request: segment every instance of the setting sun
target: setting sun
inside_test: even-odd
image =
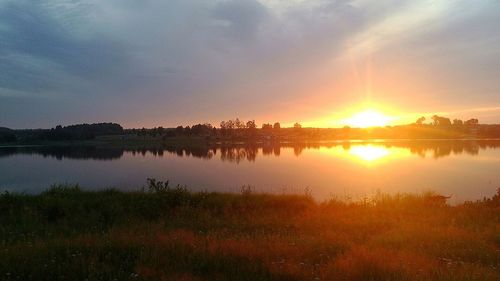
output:
[[[353,127],[363,128],[379,126],[386,126],[391,122],[392,118],[374,110],[367,110],[358,113],[347,119],[342,122],[346,125]]]

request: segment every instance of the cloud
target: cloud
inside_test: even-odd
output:
[[[116,82],[129,74],[127,70],[133,67],[124,47],[117,45],[96,33],[84,38],[75,35],[69,26],[69,22],[63,19],[75,12],[62,9],[57,5],[51,6],[29,1],[15,1],[4,5],[0,11],[0,16],[3,28],[0,32],[1,39],[0,55],[2,79],[0,86],[14,90],[31,91],[35,94],[59,90],[65,90],[76,92],[80,89],[89,90],[82,83],[99,83],[105,77],[110,82]]]
[[[467,103],[467,94],[475,88],[485,92],[477,95],[478,105],[499,102],[498,87],[493,77],[498,70],[500,36],[494,27],[500,25],[499,5],[490,1],[445,1],[436,3],[427,1],[303,0],[284,1],[274,0],[150,0],[146,1],[134,0],[59,0],[35,2],[24,0],[0,0],[0,105],[2,125],[31,127],[33,122],[45,127],[61,120],[67,123],[114,120],[131,126],[144,125],[173,125],[183,122],[216,122],[221,119],[237,116],[244,118],[273,118],[291,122],[317,116],[356,102],[365,97],[365,89],[372,88],[372,97],[403,106],[413,104],[429,107],[433,104],[446,104],[454,96],[453,105]],[[421,102],[408,99],[408,95],[415,96],[423,90]],[[53,106],[66,109],[57,114],[53,113]]]
[[[235,36],[239,40],[243,41],[250,40],[255,37],[258,31],[260,24],[265,21],[268,15],[267,10],[263,5],[256,1],[250,0],[234,0],[232,1],[226,1],[217,3],[214,8],[213,11],[214,18],[221,23],[221,27],[227,29],[231,36]]]

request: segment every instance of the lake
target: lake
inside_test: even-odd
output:
[[[82,188],[89,189],[115,188],[125,190],[136,190],[145,185],[147,177],[170,181],[173,185],[182,184],[195,191],[204,190],[211,191],[240,192],[243,185],[250,185],[255,191],[275,193],[309,193],[319,200],[335,197],[359,199],[379,191],[387,193],[417,193],[431,190],[446,195],[451,195],[450,204],[493,196],[500,185],[500,140],[431,140],[421,141],[337,142],[306,144],[215,145],[211,147],[193,148],[168,147],[140,148],[81,146],[51,146],[0,147],[0,189],[14,192],[38,193],[57,183],[78,183]]]

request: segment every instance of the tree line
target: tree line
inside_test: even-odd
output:
[[[238,118],[233,119],[224,120],[219,123],[219,128],[209,123],[198,124],[190,126],[178,126],[174,128],[165,128],[161,127],[134,129],[129,129],[125,130],[125,133],[146,137],[161,137],[165,138],[179,136],[187,136],[216,137],[225,138],[230,137],[251,138],[275,135],[280,132],[282,128],[280,122],[268,123],[264,123],[259,127],[254,120],[243,121]],[[300,123],[295,123],[293,128],[297,133],[303,127]]]
[[[114,123],[96,123],[92,124],[80,124],[65,126],[58,125],[50,129],[32,129],[14,130],[3,128],[0,132],[0,142],[31,141],[61,141],[84,140],[89,140],[94,139],[99,136],[110,135],[121,135],[125,132],[123,128],[120,124]]]
[[[478,119],[472,118],[464,121],[460,119],[451,119],[443,116],[435,115],[430,118],[420,117],[413,124],[367,128],[351,128],[347,126],[343,128],[303,128],[300,123],[296,123],[291,127],[284,127],[278,122],[271,123],[267,122],[258,126],[255,120],[242,121],[238,118],[221,121],[217,127],[209,123],[201,123],[190,126],[179,126],[171,128],[162,127],[125,129],[120,124],[112,123],[78,124],[63,127],[59,125],[51,129],[13,130],[0,127],[0,143],[40,141],[57,141],[90,140],[100,136],[113,135],[119,135],[124,137],[137,136],[146,139],[166,139],[176,137],[194,137],[218,140],[282,140],[286,141],[291,140],[362,139],[379,138],[383,139],[418,138],[500,138],[500,125],[492,125],[480,124]]]
[[[8,128],[0,127],[0,142],[8,143],[9,142],[15,142],[17,139],[15,132],[15,131]]]
[[[420,125],[431,125],[436,127],[440,127],[444,128],[448,127],[459,128],[468,128],[475,127],[479,125],[479,120],[475,118],[469,119],[465,121],[463,121],[460,119],[455,119],[451,120],[451,119],[446,117],[435,115],[434,114],[431,118],[432,122],[431,123],[425,124],[426,118],[422,116],[416,120],[415,124]]]

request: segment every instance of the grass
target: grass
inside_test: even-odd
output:
[[[371,199],[358,202],[345,202],[333,199],[327,202],[317,203],[310,196],[255,194],[249,189],[243,189],[242,194],[190,193],[183,187],[171,187],[165,182],[149,181],[148,190],[128,193],[112,190],[95,192],[85,191],[73,186],[56,186],[39,195],[14,194],[5,193],[0,198],[0,280],[500,280],[500,193],[490,199],[453,206],[446,205],[443,199],[433,194],[409,195],[378,195]]]

